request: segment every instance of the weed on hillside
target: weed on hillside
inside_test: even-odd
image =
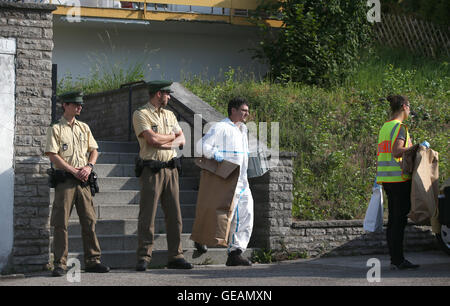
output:
[[[449,177],[450,102],[450,65],[444,60],[431,60],[403,55],[393,50],[377,49],[376,53],[370,53],[361,58],[361,64],[342,85],[327,89],[299,83],[278,84],[249,78],[231,68],[225,75],[225,82],[213,82],[194,77],[184,81],[185,86],[225,115],[228,101],[235,96],[244,96],[250,103],[251,116],[249,120],[257,122],[280,122],[280,150],[297,152],[294,173],[294,194],[293,217],[302,220],[352,219],[363,218],[370,198],[376,171],[376,147],[378,132],[384,122],[389,120],[389,104],[384,98],[390,94],[401,94],[409,97],[412,108],[419,115],[406,121],[414,144],[427,140],[435,151],[439,152],[439,162],[440,182]]]

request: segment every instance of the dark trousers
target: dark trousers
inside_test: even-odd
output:
[[[400,264],[404,259],[403,251],[404,233],[407,222],[407,216],[411,208],[411,202],[410,198],[411,190],[411,181],[405,181],[407,182],[395,183],[383,183],[383,187],[387,195],[388,201],[388,220],[386,237],[392,264]]]

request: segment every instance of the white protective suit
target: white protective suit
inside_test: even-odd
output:
[[[208,132],[197,144],[197,152],[201,146],[203,156],[210,159],[214,159],[215,152],[219,152],[226,160],[240,165],[240,174],[235,192],[235,197],[234,202],[235,204],[231,226],[228,252],[239,249],[245,252],[251,236],[253,227],[253,200],[248,181],[247,176],[249,149],[248,146],[248,130],[245,124],[241,123],[236,125],[228,118],[227,118],[213,125]]]

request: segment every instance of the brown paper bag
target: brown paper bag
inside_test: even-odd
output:
[[[414,163],[414,168],[412,177],[411,200],[411,210],[408,216],[413,222],[419,225],[431,225],[432,229],[435,233],[440,231],[440,225],[438,221],[438,203],[439,185],[438,153],[431,149],[420,146],[417,151]]]
[[[214,160],[203,158],[196,158],[195,164],[202,168],[196,210],[196,214],[190,239],[194,241],[211,247],[220,246],[226,247],[228,243],[228,237],[230,230],[234,205],[233,200],[236,187],[240,172],[240,166],[225,160],[219,163]]]

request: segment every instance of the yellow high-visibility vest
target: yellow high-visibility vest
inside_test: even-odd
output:
[[[380,184],[385,182],[386,183],[404,182],[411,179],[411,175],[403,174],[400,163],[402,159],[393,157],[392,149],[400,131],[401,126],[404,126],[406,133],[405,147],[408,146],[410,136],[409,135],[407,127],[398,120],[392,120],[384,123],[379,133],[378,141],[377,160],[377,183]]]

